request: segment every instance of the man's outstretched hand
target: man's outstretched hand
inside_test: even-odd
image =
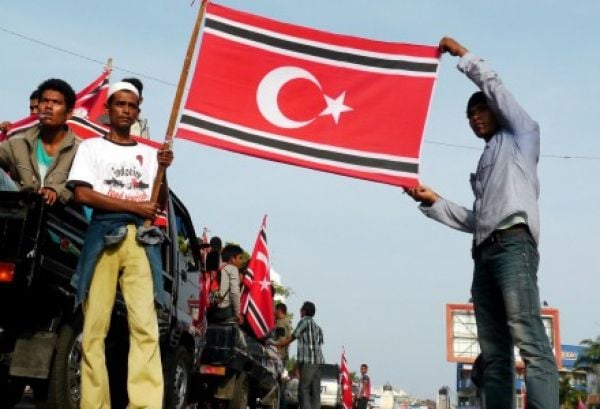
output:
[[[453,39],[449,37],[443,37],[440,41],[439,45],[439,49],[441,53],[447,52],[453,56],[463,57],[462,56],[469,51],[459,43]]]
[[[441,197],[430,188],[426,186],[421,185],[413,188],[405,188],[404,191],[411,197],[416,201],[421,203],[426,206],[431,206]]]

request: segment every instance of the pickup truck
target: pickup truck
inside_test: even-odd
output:
[[[278,409],[280,396],[280,380],[283,369],[283,364],[274,347],[263,344],[250,335],[250,332],[232,323],[214,324],[208,325],[200,359],[199,400],[200,406],[213,408],[221,403],[225,403],[228,409],[239,409],[254,408],[258,406],[271,409]]]
[[[47,207],[39,194],[27,192],[0,192],[0,408],[11,408],[20,400],[26,385],[31,385],[37,408],[60,409],[75,409],[79,407],[82,318],[81,308],[75,303],[74,290],[70,284],[82,246],[88,223],[82,208],[74,205]],[[169,196],[166,234],[168,238],[163,245],[162,254],[166,306],[158,312],[162,358],[165,381],[165,394],[164,407],[168,409],[184,409],[188,403],[191,386],[199,372],[201,349],[204,342],[203,332],[194,323],[193,316],[199,295],[200,269],[197,252],[198,244],[190,216],[182,202],[171,192]],[[127,404],[126,379],[128,344],[128,331],[125,306],[121,297],[115,304],[109,334],[106,341],[107,361],[110,376],[112,408],[125,408]]]
[[[320,389],[321,408],[326,408],[338,409],[342,407],[341,402],[341,389],[339,384],[340,376],[340,369],[338,364],[321,364],[320,367],[321,376]],[[299,380],[296,376],[287,382],[285,394],[287,407],[294,409],[299,407],[299,400],[298,396]]]

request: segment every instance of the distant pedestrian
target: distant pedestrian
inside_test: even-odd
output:
[[[360,367],[359,389],[357,394],[356,403],[356,409],[367,409],[368,404],[371,394],[371,383],[370,378],[367,374],[368,370],[368,365],[363,362]]]
[[[473,233],[474,276],[471,290],[474,304],[479,343],[481,347],[484,367],[483,386],[488,409],[511,409],[514,405],[514,346],[516,345],[525,364],[528,409],[558,409],[558,372],[551,346],[541,319],[539,291],[537,285],[539,225],[538,199],[539,187],[537,168],[540,152],[540,127],[517,102],[494,71],[480,58],[476,57],[455,40],[445,37],[440,41],[440,51],[460,57],[458,68],[481,89],[468,100],[466,112],[469,123],[475,135],[486,142],[475,173],[471,175],[470,181],[475,197],[472,211],[441,197],[428,187],[422,186],[406,190],[410,196],[421,203],[420,208],[425,215],[456,229]]]
[[[288,338],[277,343],[278,346],[288,346],[293,340],[298,340],[297,353],[297,363],[299,371],[299,409],[320,409],[320,383],[321,379],[320,370],[320,364],[324,363],[322,351],[323,337],[323,333],[321,327],[315,322],[313,318],[316,312],[315,304],[309,301],[305,301],[300,310],[301,319],[292,333]]]

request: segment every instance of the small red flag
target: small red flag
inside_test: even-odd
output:
[[[353,401],[352,392],[352,383],[349,372],[345,355],[345,351],[343,348],[341,357],[340,374],[340,384],[342,388],[342,403],[344,409],[352,409],[352,399]]]
[[[280,22],[209,3],[201,47],[190,90],[176,135],[182,138],[231,151],[318,170],[400,186],[415,186],[418,182],[418,168],[421,143],[439,61],[438,47],[384,42],[330,33]]]
[[[247,271],[243,278],[242,305],[242,313],[245,314],[246,320],[254,332],[257,338],[264,338],[275,327],[273,297],[271,288],[269,255],[267,246],[266,227],[267,216],[265,215],[262,222],[248,266]]]

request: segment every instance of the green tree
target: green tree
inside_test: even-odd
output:
[[[276,295],[280,295],[286,298],[293,294],[294,292],[292,288],[290,287],[284,286],[279,284],[272,281],[272,284],[274,288],[275,292]]]
[[[592,338],[582,340],[579,344],[586,347],[584,351],[579,355],[575,363],[575,368],[579,368],[584,369],[589,372],[594,372],[598,377],[600,374],[600,336],[597,336],[595,340],[591,339]],[[598,408],[600,405],[593,405],[592,407]]]
[[[595,340],[589,339],[585,339],[580,342],[580,345],[587,347],[578,357],[575,363],[575,367],[588,367],[600,364],[600,335]]]
[[[572,380],[571,376],[566,376],[560,380],[559,385],[559,402],[562,408],[569,409],[576,409],[578,405],[580,399],[585,403],[586,397],[586,391],[577,390],[572,384]]]

